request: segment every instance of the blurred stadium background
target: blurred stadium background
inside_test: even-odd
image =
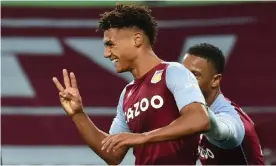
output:
[[[1,101],[1,139],[3,164],[105,164],[84,143],[78,134],[70,118],[66,117],[59,103],[58,94],[51,80],[53,76],[61,77],[61,71],[64,67],[76,73],[86,109],[93,121],[104,131],[108,131],[112,120],[121,90],[133,78],[128,74],[116,74],[111,63],[103,57],[103,47],[101,34],[95,32],[99,14],[113,6],[116,1],[56,2],[43,1],[37,2],[13,2],[3,1],[1,11]],[[147,2],[141,2],[151,6],[154,15],[159,22],[160,27],[158,40],[155,46],[156,53],[166,61],[179,61],[189,46],[202,42],[208,42],[214,44],[222,49],[227,59],[226,71],[223,78],[222,89],[225,95],[241,106],[250,116],[254,121],[266,159],[266,164],[276,164],[276,113],[276,73],[275,41],[276,37],[276,2],[183,2],[179,1]],[[134,158],[130,151],[122,164],[133,164]]]

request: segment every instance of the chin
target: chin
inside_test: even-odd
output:
[[[127,72],[129,71],[124,69],[118,68],[116,68],[116,72],[118,73],[122,73]]]

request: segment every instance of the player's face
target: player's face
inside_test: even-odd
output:
[[[183,61],[183,65],[193,73],[197,79],[201,90],[205,98],[207,98],[212,89],[216,88],[219,86],[219,82],[217,80],[217,76],[214,68],[212,64],[205,59],[197,56],[194,56],[190,54],[186,54],[184,57]]]
[[[110,59],[114,65],[118,73],[129,71],[131,70],[131,65],[134,60],[135,60],[136,54],[136,49],[134,39],[134,34],[132,30],[130,29],[124,29],[110,28],[104,32],[104,42],[105,48],[104,57]]]

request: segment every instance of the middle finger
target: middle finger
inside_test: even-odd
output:
[[[64,80],[65,88],[70,88],[70,81],[68,73],[66,69],[63,69],[63,76]]]
[[[114,146],[118,144],[121,140],[120,137],[116,137],[116,138],[111,140],[111,143],[107,146],[106,150],[107,148],[107,152],[110,152]]]
[[[102,145],[103,143],[102,147],[102,150],[105,150],[112,141],[112,139],[115,137],[111,136],[106,138],[105,139],[105,143],[103,140]]]

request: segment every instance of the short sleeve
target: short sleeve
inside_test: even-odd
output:
[[[176,63],[170,63],[166,71],[166,80],[167,86],[170,91],[173,95],[175,99],[179,111],[181,111],[181,109],[187,105],[192,103],[195,102],[201,103],[205,105],[206,103],[198,84],[198,83],[194,75],[186,68],[181,64],[174,62]]]
[[[116,118],[114,118],[109,131],[109,134],[118,134],[124,132],[130,132],[129,128],[126,122],[125,115],[123,109],[123,103],[124,95],[126,90],[124,89],[121,94],[120,97],[119,102],[117,108],[117,113],[115,117]]]

